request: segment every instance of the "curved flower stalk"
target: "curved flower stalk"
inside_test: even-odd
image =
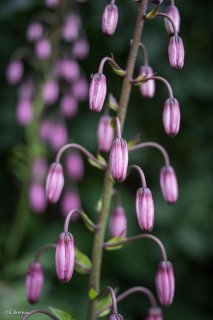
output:
[[[28,320],[32,315],[37,314],[43,314],[47,316],[51,319],[55,320],[59,320],[59,318],[54,315],[50,312],[46,310],[38,309],[40,310],[34,310],[30,311],[27,315],[24,316],[23,320]]]

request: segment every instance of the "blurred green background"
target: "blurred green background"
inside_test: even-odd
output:
[[[149,102],[141,97],[137,88],[133,88],[125,129],[125,136],[128,141],[140,132],[142,141],[151,140],[161,143],[168,151],[178,176],[180,185],[180,197],[176,206],[169,206],[163,201],[159,187],[159,171],[162,164],[162,157],[154,150],[138,151],[130,160],[142,166],[147,177],[148,184],[153,191],[156,211],[156,226],[154,232],[164,243],[168,251],[169,258],[174,264],[176,275],[176,297],[172,307],[164,310],[164,319],[177,319],[209,320],[213,318],[212,298],[213,294],[213,228],[213,194],[212,183],[213,160],[212,135],[213,119],[212,34],[213,22],[211,14],[213,7],[213,1],[176,1],[182,16],[181,35],[184,41],[186,52],[185,68],[179,72],[171,70],[168,63],[167,50],[168,37],[161,18],[146,22],[143,40],[150,54],[150,63],[156,72],[169,80],[180,103],[182,115],[181,132],[174,140],[164,134],[162,126],[162,109],[166,94],[164,87],[158,84],[156,97]],[[18,47],[26,44],[25,31],[30,18],[38,12],[42,6],[42,2],[37,0],[0,0],[0,66],[1,84],[0,107],[0,153],[1,221],[0,225],[1,267],[0,290],[0,319],[23,319],[15,315],[5,317],[5,310],[28,310],[33,308],[26,303],[24,281],[26,268],[36,250],[45,243],[55,242],[64,225],[57,206],[49,206],[46,214],[38,215],[28,209],[13,227],[13,240],[15,244],[22,224],[22,219],[29,216],[23,240],[18,248],[14,250],[14,257],[9,259],[7,254],[8,236],[14,222],[17,205],[23,186],[13,174],[11,155],[12,151],[16,146],[25,143],[25,130],[19,127],[15,118],[15,108],[17,96],[16,88],[11,87],[5,83],[5,68],[13,51]],[[92,0],[79,6],[80,11],[91,48],[89,57],[81,64],[88,76],[97,71],[98,65],[102,57],[113,52],[120,65],[125,66],[136,14],[136,5],[131,1],[118,1],[120,16],[118,29],[112,39],[105,38],[101,31],[101,13],[107,1]],[[158,248],[148,241],[140,241],[117,251],[104,253],[102,287],[109,285],[118,288],[120,292],[131,286],[144,285],[155,291],[154,274],[160,257]],[[54,264],[54,256],[52,251],[42,258],[45,270],[45,285],[39,307],[53,306],[74,314],[77,319],[84,319],[87,305],[88,278],[76,273],[69,284],[63,285],[56,279]],[[80,111],[74,121],[68,121],[70,137],[95,153],[97,148],[96,129],[99,116],[89,112],[87,103],[81,105]],[[79,186],[83,208],[95,220],[97,215],[95,208],[102,190],[103,174],[86,164],[86,176]],[[135,218],[134,199],[140,181],[133,175],[123,184],[118,186],[129,221],[128,234],[132,235],[140,232]],[[139,319],[144,318],[148,307],[148,302],[144,296],[135,295],[119,305],[119,309],[125,319]],[[91,251],[92,237],[80,221],[71,226],[78,247],[89,255]],[[122,80],[111,73],[110,69],[106,68],[109,89],[118,99]],[[141,65],[142,59],[139,55],[137,69]],[[46,317],[36,317],[41,320]],[[49,160],[54,157],[51,153]]]

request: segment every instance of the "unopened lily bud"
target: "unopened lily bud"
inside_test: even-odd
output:
[[[153,229],[154,223],[154,204],[151,191],[147,187],[143,187],[143,188],[138,189],[136,196],[136,212],[139,225],[142,230],[146,231],[150,231]]]
[[[46,182],[46,198],[52,203],[56,203],[59,199],[61,195],[62,190],[64,185],[64,180],[63,169],[60,163],[54,163],[50,166]]]
[[[89,104],[90,110],[96,112],[100,112],[102,109],[106,95],[107,88],[106,83],[106,79],[105,75],[100,73],[96,73],[92,78],[89,90]]]
[[[170,39],[168,47],[168,51],[170,66],[175,69],[178,70],[182,69],[184,65],[184,60],[185,52],[183,43],[182,39],[178,36],[172,36]]]
[[[113,211],[111,216],[110,219],[110,231],[113,238],[116,237],[126,238],[127,228],[127,220],[124,208],[121,206],[117,206]]]
[[[33,182],[35,183],[32,183],[29,189],[29,200],[31,208],[36,212],[41,213],[45,211],[46,207],[46,202],[45,191],[44,186],[37,182]]]
[[[36,57],[40,60],[45,60],[49,58],[51,54],[52,49],[51,44],[48,40],[43,38],[44,39],[40,39],[37,43],[36,41],[35,48]]]
[[[6,74],[7,80],[9,84],[14,85],[18,83],[21,79],[23,75],[24,71],[24,69],[22,61],[18,59],[12,59],[8,65],[7,68]]]
[[[64,116],[67,117],[71,118],[75,116],[78,110],[78,103],[75,97],[71,94],[65,94],[62,98],[61,102],[60,103],[60,109]]]
[[[163,317],[161,309],[156,307],[153,307],[149,309],[148,312],[146,319],[147,320],[163,320]]]
[[[117,6],[113,4],[110,4],[105,7],[102,17],[102,30],[104,34],[108,36],[112,36],[114,33],[117,26],[118,20],[118,10]]]
[[[123,317],[119,314],[110,314],[108,318],[108,320],[123,320]]]
[[[141,84],[140,89],[141,95],[146,98],[153,98],[155,94],[155,80],[151,79]],[[140,74],[144,77],[148,78],[152,76],[153,76],[153,69],[149,66],[144,65],[144,66],[141,67]]]
[[[112,144],[114,136],[114,131],[111,125],[111,117],[107,115],[105,115],[101,117],[99,121],[97,130],[98,146],[99,150],[105,152],[109,152],[111,149]]]
[[[165,13],[173,20],[176,30],[177,33],[179,33],[180,27],[180,14],[178,8],[174,5],[172,5],[167,7]],[[173,35],[174,33],[174,29],[169,19],[165,18],[165,27],[167,31],[170,35]]]
[[[176,136],[178,134],[180,126],[180,111],[179,104],[177,100],[173,98],[170,98],[165,101],[163,112],[163,123],[166,134],[172,137]]]
[[[66,168],[70,178],[75,181],[78,181],[82,179],[84,174],[84,164],[83,160],[81,156],[78,152],[72,152],[68,154],[66,158]]]
[[[74,239],[71,233],[67,232],[62,232],[64,233],[61,233],[58,239],[56,247],[55,259],[56,271],[58,277],[60,281],[65,283],[69,282],[73,274],[75,258]]]
[[[168,306],[172,304],[174,296],[175,288],[175,283],[173,266],[172,266],[171,262],[167,261],[163,261],[159,264],[158,268],[155,281],[156,281],[156,286],[158,298],[161,304],[165,306]]]
[[[165,166],[161,169],[160,176],[160,184],[162,193],[165,200],[167,202],[171,204],[172,204],[176,202],[178,198],[178,184],[176,175],[174,170],[172,166]]]
[[[26,283],[25,281],[26,287],[26,293],[29,303],[33,304],[39,301],[40,298],[43,285],[43,270],[40,262],[36,261],[34,261],[29,265],[28,270],[26,276]]]
[[[21,99],[18,103],[16,109],[16,117],[17,121],[20,125],[24,127],[31,123],[33,117],[33,113],[32,102],[27,99]]]
[[[30,24],[27,29],[27,40],[31,42],[34,42],[39,40],[43,35],[43,27],[41,23],[37,22],[34,22],[30,23]]]
[[[110,156],[110,169],[112,177],[117,181],[122,182],[125,180],[127,172],[128,162],[128,146],[126,140],[125,140],[121,138],[116,138],[113,142],[111,151]]]

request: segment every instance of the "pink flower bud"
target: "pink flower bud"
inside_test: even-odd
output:
[[[110,4],[105,7],[102,17],[102,30],[104,34],[108,36],[112,36],[114,33],[117,26],[118,20],[118,10],[117,6],[113,4]]]
[[[45,191],[42,185],[36,182],[32,183],[29,190],[29,200],[31,208],[36,212],[40,213],[45,211],[46,207],[46,202]]]
[[[45,0],[45,3],[47,7],[52,8],[56,7],[60,4],[60,0]]]
[[[64,217],[66,217],[68,213],[72,210],[79,209],[81,208],[81,203],[79,195],[75,190],[70,190],[65,192],[62,198],[61,206],[61,210]],[[70,220],[71,222],[77,220],[80,216],[77,212],[75,214],[74,212]]]
[[[180,126],[180,111],[179,104],[177,100],[173,98],[170,98],[165,101],[163,112],[163,123],[166,134],[172,137],[176,136],[178,134]]]
[[[85,101],[87,100],[89,91],[88,84],[87,80],[85,78],[81,78],[79,79],[73,83],[72,88],[72,92],[75,97],[80,101]]]
[[[66,19],[64,25],[62,29],[62,35],[64,40],[69,42],[74,41],[79,37],[79,33],[81,25],[81,20],[79,16],[75,14],[70,14]]]
[[[168,52],[169,58],[170,66],[175,69],[178,70],[182,69],[184,65],[184,60],[185,52],[183,43],[182,39],[178,36],[172,36],[170,39],[168,48]]]
[[[50,133],[51,133],[48,139],[50,145],[54,150],[58,151],[61,147],[67,143],[68,139],[68,134],[67,129],[63,121],[55,121],[57,122],[52,122],[50,128]]]
[[[110,230],[112,237],[119,237],[124,238],[126,237],[127,229],[127,219],[126,217],[124,208],[121,206],[117,206],[113,211],[111,216],[110,219]]]
[[[105,75],[100,73],[96,73],[92,78],[89,91],[89,102],[90,110],[94,111],[95,112],[100,112],[102,109],[106,95],[107,88],[106,83],[106,79]]]
[[[98,147],[100,151],[109,152],[111,149],[112,144],[114,136],[114,131],[111,125],[111,117],[107,115],[100,117],[100,119],[98,124],[97,133],[98,143]]]
[[[60,104],[60,109],[64,116],[71,118],[73,118],[76,114],[78,110],[78,103],[74,96],[71,94],[67,94],[63,96],[61,101]]]
[[[155,94],[155,80],[151,79],[143,83],[140,87],[140,91],[142,96],[146,98],[153,98]],[[153,69],[149,66],[144,65],[144,66],[141,67],[140,74],[144,77],[148,78],[152,76],[153,76]]]
[[[35,42],[39,40],[43,35],[43,27],[41,23],[37,22],[34,22],[30,23],[30,24],[27,29],[27,40],[31,42]]]
[[[123,320],[123,317],[119,314],[110,314],[108,320]]]
[[[19,101],[17,106],[16,109],[16,114],[17,122],[22,126],[26,126],[31,123],[33,115],[33,110],[31,101],[27,100],[28,99],[24,99]]]
[[[75,181],[78,181],[82,179],[84,174],[84,164],[83,160],[81,156],[78,152],[72,152],[68,154],[66,158],[66,168],[70,178]]]
[[[121,138],[116,138],[113,142],[113,143],[110,155],[110,169],[112,177],[116,180],[120,182],[124,181],[126,177],[128,164],[128,146],[126,140],[125,140]]]
[[[52,49],[51,44],[48,40],[43,38],[44,39],[40,39],[37,43],[36,41],[35,47],[35,51],[36,55],[39,60],[45,60],[49,58],[51,54]]]
[[[58,83],[54,80],[49,80],[43,85],[42,90],[42,94],[43,100],[45,103],[45,104],[49,105],[53,104],[57,101],[59,93],[59,88]]]
[[[151,191],[147,188],[145,187],[138,189],[138,190],[136,194],[136,212],[139,225],[142,230],[146,231],[150,231],[153,229],[154,223],[154,204]]]
[[[161,309],[156,307],[153,307],[149,309],[148,312],[146,319],[147,320],[163,320],[163,317]]]
[[[65,283],[69,282],[73,274],[75,258],[74,239],[72,235],[68,232],[64,232],[62,233],[61,233],[58,239],[56,247],[55,259],[56,271],[58,277],[60,281]]]
[[[174,296],[175,288],[175,283],[173,266],[172,266],[171,262],[167,261],[163,261],[159,264],[156,276],[156,286],[158,298],[161,304],[165,306],[168,306],[172,304]]]
[[[62,77],[68,82],[75,81],[79,78],[80,72],[80,68],[78,63],[77,62],[77,61],[69,59],[65,59],[61,61],[60,69],[61,68],[60,72]]]
[[[81,60],[81,59],[85,59],[88,56],[89,52],[89,44],[87,40],[85,39],[80,39],[76,41],[73,45],[72,53],[75,58]]]
[[[166,166],[162,168],[160,174],[160,184],[162,193],[165,200],[167,202],[171,204],[175,203],[177,201],[178,197],[178,184],[176,175],[174,170],[172,166]]]
[[[29,265],[28,270],[26,276],[26,293],[29,303],[33,304],[37,302],[40,298],[43,285],[43,270],[40,262],[36,261],[34,261]]]
[[[47,176],[46,185],[46,198],[52,203],[56,203],[59,199],[61,195],[62,190],[64,185],[64,180],[63,169],[60,163],[54,163],[50,165],[49,171]]]
[[[24,69],[22,61],[18,59],[15,59],[11,60],[7,67],[6,75],[8,83],[12,85],[14,85],[18,83],[21,79],[23,75],[24,71]]]
[[[180,27],[180,14],[178,8],[174,5],[172,5],[167,7],[165,13],[170,16],[174,23],[177,33],[179,33]],[[172,25],[170,21],[166,18],[165,19],[165,27],[167,31],[170,35],[172,35],[174,34],[174,30]]]

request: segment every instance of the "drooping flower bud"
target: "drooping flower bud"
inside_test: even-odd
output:
[[[140,89],[141,95],[146,98],[153,98],[155,94],[155,80],[151,79],[141,84]],[[153,76],[153,69],[149,66],[145,65],[141,67],[140,74],[144,77],[148,78],[152,76]]]
[[[112,313],[114,314],[110,314],[108,318],[108,320],[123,320],[123,318],[120,314],[116,314]]]
[[[74,239],[71,233],[67,232],[62,232],[64,233],[61,233],[58,239],[56,247],[55,259],[56,271],[58,277],[60,281],[65,283],[69,282],[73,274],[75,258]]]
[[[40,262],[36,261],[34,261],[29,265],[28,270],[26,276],[26,282],[25,280],[26,288],[26,293],[29,303],[33,304],[37,302],[40,298],[43,285],[43,270]]]
[[[179,104],[177,100],[173,98],[168,98],[165,102],[163,112],[163,123],[166,134],[172,137],[176,136],[178,134],[180,126],[180,111]]]
[[[155,281],[156,281],[156,286],[158,298],[161,304],[165,306],[168,306],[172,304],[174,296],[175,288],[175,283],[173,266],[172,266],[171,262],[167,261],[162,261],[161,263],[160,261],[158,268]]]
[[[170,66],[175,69],[178,70],[182,69],[184,65],[184,60],[185,52],[183,43],[182,39],[178,36],[172,36],[170,39],[168,47],[168,51]]]
[[[90,110],[96,112],[100,112],[102,109],[106,95],[107,88],[106,83],[106,78],[104,74],[100,73],[96,73],[92,78],[89,90],[89,104]]]
[[[165,166],[161,169],[160,176],[160,184],[162,193],[165,200],[167,202],[171,204],[172,204],[176,202],[178,198],[178,184],[176,175],[174,170],[172,166]]]
[[[110,219],[110,231],[113,238],[116,237],[126,238],[127,228],[127,220],[124,208],[121,206],[117,206],[113,211],[111,216]]]
[[[138,190],[136,194],[136,212],[139,225],[142,230],[146,231],[150,231],[153,229],[154,223],[154,204],[151,191],[146,187],[145,187],[138,189]]]
[[[180,27],[180,14],[178,8],[174,5],[172,5],[167,7],[165,13],[173,20],[176,30],[177,33],[179,33]],[[174,29],[170,21],[166,18],[165,19],[165,27],[167,31],[170,35],[173,35],[174,33]]]
[[[23,75],[24,71],[24,69],[22,61],[18,59],[12,59],[8,65],[7,67],[6,74],[7,80],[9,84],[14,85],[18,83],[21,79]]]
[[[43,187],[44,186],[37,182],[33,182],[35,183],[32,183],[29,189],[29,200],[31,208],[36,212],[41,213],[45,211],[46,207],[46,202],[45,191]]]
[[[101,117],[99,121],[97,130],[98,146],[99,150],[105,152],[109,152],[111,149],[112,144],[114,135],[114,131],[111,125],[111,118],[109,115],[105,115]]]
[[[60,163],[54,163],[50,166],[46,182],[46,198],[52,203],[56,203],[59,199],[61,195],[62,190],[64,185],[64,180],[63,169]]]
[[[58,83],[54,80],[50,80],[45,83],[44,84],[42,88],[42,93],[43,101],[48,105],[50,105],[56,102],[58,98],[59,92],[59,88]]]
[[[18,123],[22,126],[27,126],[32,121],[33,113],[32,102],[27,99],[21,99],[18,103],[16,109],[16,118]]]
[[[51,54],[52,49],[51,44],[47,39],[43,38],[44,39],[40,39],[37,43],[36,41],[35,48],[36,57],[40,60],[44,60],[48,59]]]
[[[60,109],[64,116],[71,118],[75,116],[78,110],[78,103],[75,97],[71,94],[65,94],[62,98],[62,99],[60,103]]]
[[[113,4],[110,4],[105,7],[102,17],[102,30],[104,34],[108,36],[112,36],[114,33],[117,26],[118,20],[118,10],[117,6]]]
[[[156,307],[153,307],[149,309],[148,312],[146,319],[147,320],[163,320],[163,317],[161,309]]]
[[[64,217],[66,217],[69,212],[76,209],[80,209],[81,208],[81,204],[80,197],[77,191],[75,190],[67,190],[63,195],[61,203],[61,210]],[[70,222],[74,221],[80,217],[79,213],[75,212],[71,215]]]
[[[72,152],[68,154],[66,158],[66,168],[70,178],[74,181],[78,181],[82,179],[84,174],[84,164],[83,160],[81,156],[78,152]]]
[[[110,169],[112,177],[117,181],[122,182],[125,180],[127,172],[128,162],[128,146],[126,140],[125,140],[121,138],[116,138],[113,142],[110,155]]]
[[[37,22],[34,22],[30,23],[30,24],[27,29],[27,40],[31,42],[35,42],[39,40],[43,35],[43,27],[41,23]]]

